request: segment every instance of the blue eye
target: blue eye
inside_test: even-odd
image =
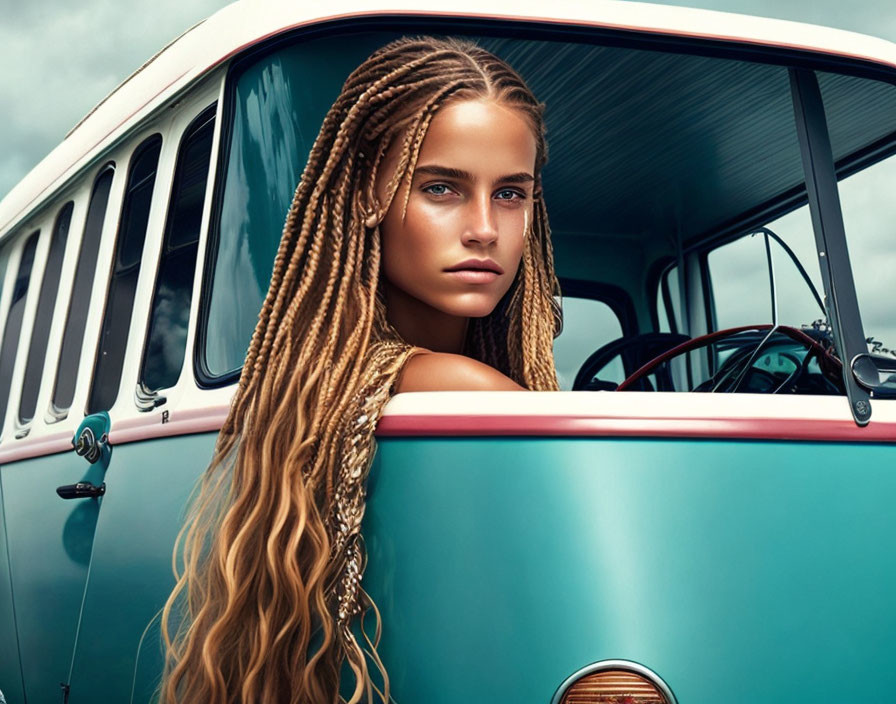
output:
[[[520,200],[525,198],[525,194],[513,189],[502,189],[495,194],[495,197],[500,200]]]
[[[447,185],[443,184],[432,184],[421,189],[427,193],[437,196],[445,195],[451,192]]]

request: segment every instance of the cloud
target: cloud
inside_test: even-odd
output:
[[[845,3],[840,0],[791,0],[785,3],[778,0],[660,0],[660,4],[692,7],[788,20],[837,28],[872,35],[896,42],[896,11],[883,0],[855,0]]]
[[[131,3],[116,3],[94,0],[68,4],[59,0],[43,0],[35,3],[3,3],[3,21],[0,25],[0,74],[0,197],[10,190],[25,174],[55,147],[78,121],[132,72],[169,41],[194,24],[227,4],[226,0],[141,0]]]

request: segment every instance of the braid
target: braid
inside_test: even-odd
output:
[[[377,637],[360,642],[342,617],[370,609],[379,625],[379,613],[363,589],[340,593],[348,569],[363,571],[364,554],[360,541],[340,534],[340,496],[357,488],[345,485],[346,423],[363,387],[377,346],[396,337],[387,321],[380,282],[381,254],[380,225],[402,185],[411,178],[431,121],[440,108],[457,99],[488,97],[520,110],[528,118],[536,139],[536,197],[521,264],[512,288],[489,316],[471,321],[465,350],[531,389],[557,389],[552,357],[556,284],[546,213],[540,195],[540,173],[546,159],[542,108],[516,73],[495,57],[469,43],[424,37],[394,41],[376,52],[347,78],[341,93],[325,117],[288,211],[271,278],[231,407],[177,543],[177,583],[163,611],[162,623],[167,655],[160,702],[258,703],[267,701],[324,704],[340,702],[340,676],[346,663],[355,680],[348,704],[390,701],[389,679],[377,652]],[[398,145],[397,164],[379,203],[375,185],[391,145]],[[182,611],[184,619],[173,629],[174,613]]]

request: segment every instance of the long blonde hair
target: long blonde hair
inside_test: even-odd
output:
[[[438,109],[451,101],[485,96],[521,110],[529,118],[537,143],[534,213],[517,278],[492,314],[470,322],[466,353],[496,368],[531,390],[557,389],[551,346],[559,318],[554,296],[558,291],[540,176],[546,157],[542,108],[520,77],[502,61],[472,43],[423,37],[397,40],[378,50],[349,76],[320,129],[287,217],[269,286],[230,411],[174,552],[177,583],[163,611],[163,631],[167,652],[161,702],[311,702],[317,704],[341,701],[340,675],[346,662],[355,677],[349,702],[389,701],[389,681],[372,642],[365,651],[350,628],[336,628],[335,590],[347,561],[339,551],[332,519],[344,439],[339,424],[351,407],[373,346],[396,335],[387,324],[380,289],[380,223],[402,183],[411,176],[427,128]],[[398,166],[388,185],[386,202],[377,202],[374,185],[388,147],[397,140],[402,144]],[[359,611],[373,606],[362,589]],[[375,683],[367,662],[381,672]]]

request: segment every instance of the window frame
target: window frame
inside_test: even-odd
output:
[[[124,275],[116,271],[124,234],[121,229],[125,224],[126,209],[130,207],[131,188],[139,188],[146,179],[137,184],[130,184],[136,161],[158,145],[159,153],[154,166],[151,191],[140,253],[146,251],[147,242],[150,237],[153,217],[157,208],[158,180],[163,162],[163,150],[167,142],[159,128],[148,130],[131,150],[123,176],[119,202],[117,206],[114,233],[108,232],[108,238],[111,242],[111,253],[106,274],[99,327],[96,333],[94,353],[92,357],[86,396],[84,400],[84,414],[88,415],[102,411],[109,412],[120,400],[128,353],[133,343],[131,332],[134,322],[135,302],[139,301],[140,282],[145,270],[142,254],[134,264],[121,268],[127,270],[136,266],[136,277],[129,319],[124,331],[126,337],[118,371],[117,385],[112,402],[107,408],[91,409],[99,392],[97,376],[100,371],[100,356],[103,350],[102,338],[107,316],[111,314],[110,297],[116,275]]]
[[[42,220],[34,220],[23,225],[13,236],[15,250],[7,262],[6,285],[1,295],[3,308],[0,313],[0,359],[6,350],[9,315],[12,306],[16,283],[20,275],[24,254],[33,241],[34,247],[25,291],[20,323],[12,354],[7,396],[0,409],[0,441],[5,440],[10,434],[16,432],[16,424],[18,400],[21,393],[23,372],[30,342],[33,319],[37,303],[34,293],[35,287],[39,288],[43,276],[44,262],[46,251],[46,229]]]
[[[285,33],[266,43],[257,45],[237,55],[228,67],[224,83],[220,129],[223,140],[217,154],[213,194],[213,205],[206,252],[203,262],[196,336],[192,357],[197,384],[202,388],[217,388],[233,384],[239,377],[243,366],[219,376],[211,375],[205,363],[205,347],[210,299],[220,232],[221,204],[233,126],[235,86],[244,68],[289,44],[321,36],[349,31],[359,32],[389,29],[406,33],[424,30],[428,33],[466,35],[489,34],[527,39],[559,39],[597,45],[651,50],[739,60],[780,66],[784,70],[826,71],[879,80],[896,85],[896,73],[887,67],[866,59],[823,54],[801,48],[752,45],[718,39],[662,36],[624,30],[575,26],[549,26],[534,21],[464,18],[425,18],[398,15],[391,17],[351,18],[304,27]],[[701,269],[695,273],[702,283],[700,307],[703,319],[709,324],[709,301],[706,292],[706,272],[699,255],[711,241],[734,237],[746,227],[768,221],[774,215],[783,214],[809,201],[804,187],[783,194],[711,232],[697,233],[681,248],[684,255],[696,255],[694,262]],[[646,306],[655,323],[657,316],[654,298]],[[850,167],[846,164],[838,164],[837,170]],[[695,311],[681,311],[690,317]]]
[[[197,281],[197,274],[201,275],[209,212],[214,190],[216,156],[220,131],[220,100],[217,96],[209,103],[204,95],[197,102],[205,107],[191,106],[187,124],[178,131],[172,130],[168,137],[168,143],[176,145],[172,167],[168,176],[170,180],[166,195],[164,218],[158,244],[156,261],[153,270],[153,280],[144,321],[135,381],[134,404],[139,411],[149,411],[167,403],[169,391],[183,384],[191,363],[191,337],[194,333],[196,317],[193,313],[200,291]],[[183,360],[178,378],[172,386],[165,389],[166,395],[161,394],[162,389],[151,391],[142,381],[151,328],[153,307],[157,293],[162,264],[166,255],[165,251],[175,190],[178,186],[177,177],[183,150],[187,141],[210,122],[211,123],[212,139],[200,225],[196,246],[197,250],[191,286],[191,298]]]
[[[74,198],[68,198],[52,210],[47,248],[42,272],[37,304],[30,333],[26,358],[22,374],[21,390],[18,396],[18,407],[15,417],[16,437],[25,437],[40,412],[40,397],[47,366],[47,352],[53,327],[57,320],[57,312],[60,295],[66,292],[65,280],[63,273],[69,248],[69,241],[77,224],[75,220],[76,211]],[[59,268],[55,285],[52,292],[52,301],[44,299],[51,292],[47,289],[54,286],[48,279],[47,269],[54,254],[54,247],[58,247],[62,218],[68,214],[65,238],[61,245]],[[33,391],[33,404],[32,415],[25,420],[22,415],[26,392],[26,383],[32,368],[36,378],[36,384]],[[41,341],[35,339],[42,310],[48,315],[46,329],[41,332],[43,339],[43,353],[39,348],[35,349],[35,344]]]
[[[55,343],[49,345],[48,350],[55,362],[52,377],[48,373],[48,364],[44,363],[44,378],[41,383],[47,385],[45,402],[39,393],[38,409],[45,408],[44,423],[48,426],[65,421],[78,404],[78,394],[85,388],[82,381],[85,364],[85,355],[91,342],[90,338],[93,304],[96,300],[98,281],[104,279],[101,275],[104,246],[110,226],[110,207],[114,202],[119,174],[118,164],[113,160],[104,160],[91,174],[91,179],[80,182],[78,194],[74,198],[73,226],[76,230],[70,230],[63,271],[69,270],[60,283],[65,296],[58,295],[57,309],[54,313],[54,320],[59,320],[61,328]],[[66,333],[74,304],[75,286],[87,229],[87,221],[99,181],[110,173],[109,190],[97,233],[96,258],[83,313],[83,322],[74,382],[71,392],[71,402],[65,409],[56,405],[59,378],[66,339]],[[91,266],[88,260],[84,266]]]
[[[213,179],[220,131],[220,108],[223,85],[223,68],[211,72],[169,111],[155,115],[109,154],[118,160],[120,173],[115,192],[115,220],[108,223],[108,240],[100,256],[108,268],[110,278],[115,240],[120,226],[119,215],[123,207],[127,173],[136,148],[153,134],[160,134],[163,140],[156,176],[130,324],[116,400],[109,412],[115,422],[124,419],[134,419],[147,415],[135,394],[149,323],[153,290],[158,273],[162,243],[167,220],[178,150],[186,129],[197,117],[211,106],[216,105],[209,178]],[[186,353],[178,382],[164,393],[169,406],[155,409],[164,424],[169,416],[169,407],[185,402],[190,407],[205,406],[211,401],[200,394],[192,374],[192,356]],[[94,304],[94,314],[88,331],[93,337],[90,358],[91,366],[82,368],[78,374],[92,381],[93,363],[98,352],[108,283],[104,279],[102,291],[95,291],[103,305]],[[193,280],[186,345],[188,350],[194,345],[201,268],[197,265]],[[204,259],[212,192],[207,186],[203,205],[196,261]],[[89,386],[83,383],[83,391],[75,400],[84,411],[87,407]]]

